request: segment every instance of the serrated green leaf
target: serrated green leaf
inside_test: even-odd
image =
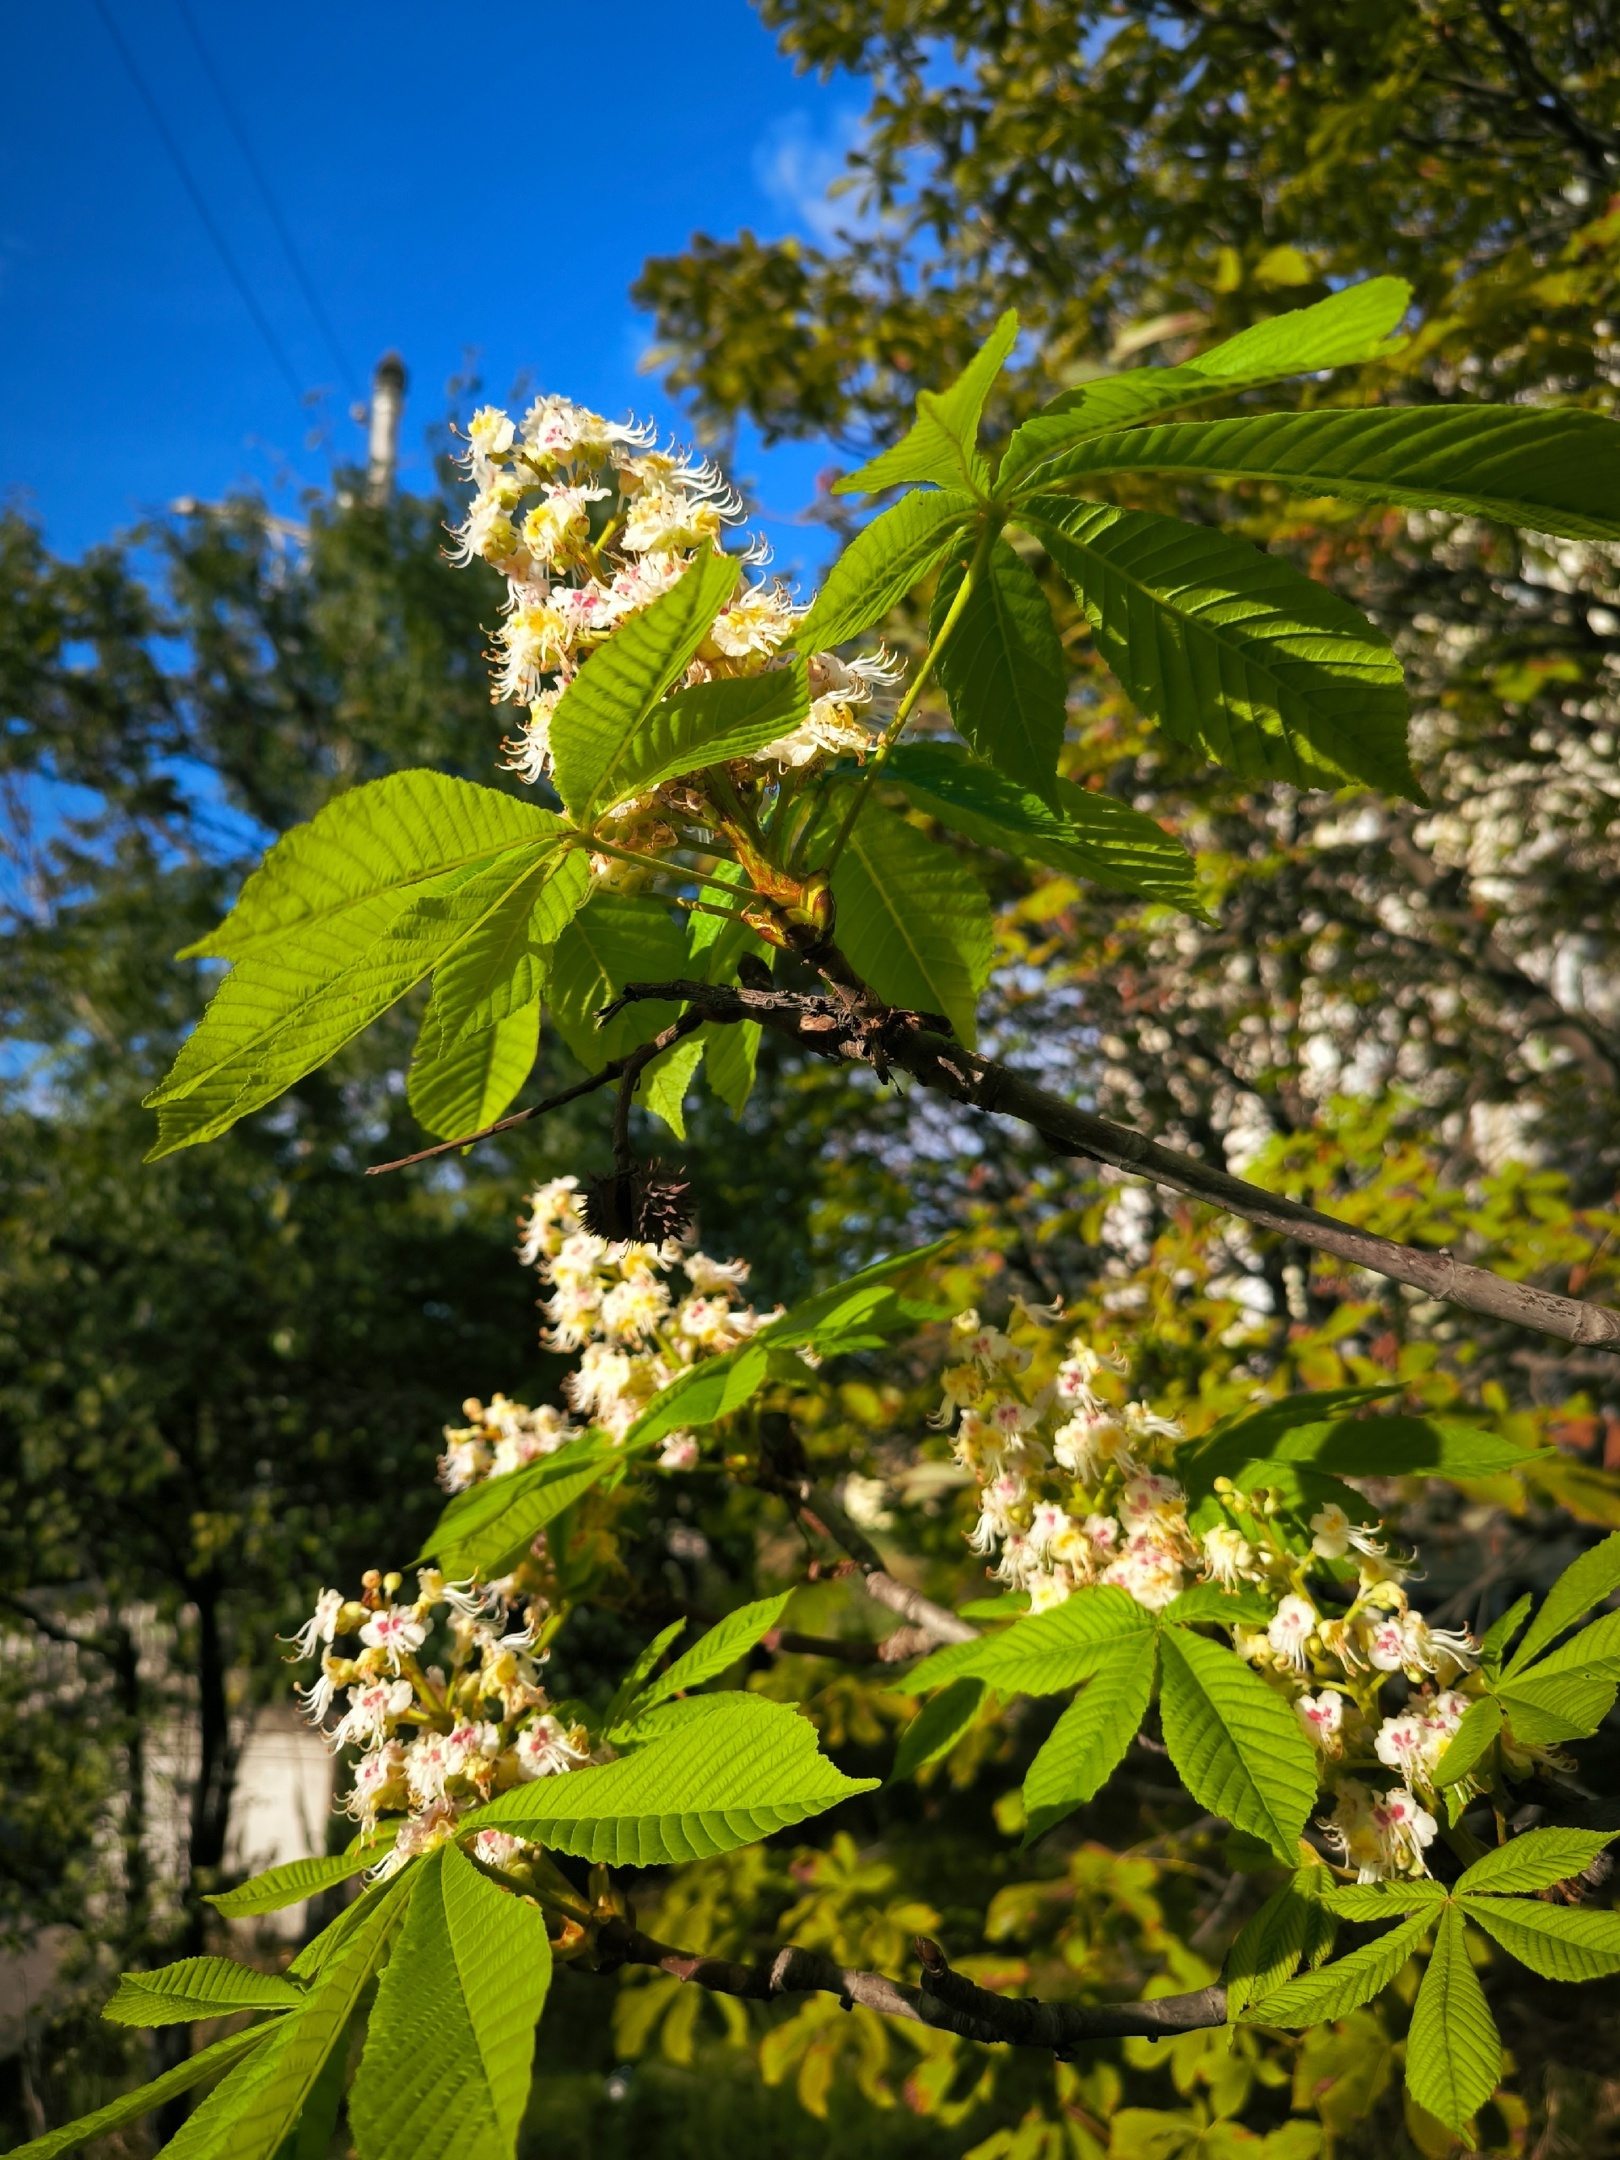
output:
[[[235,2065],[269,2040],[276,2028],[267,2025],[243,2030],[199,2051],[169,2071],[83,2117],[12,2150],[6,2160],[50,2160],[122,2128]]]
[[[930,634],[938,649],[937,668],[957,728],[978,755],[1017,785],[1050,802],[1054,798],[1058,759],[1066,730],[1068,669],[1046,597],[1030,568],[1004,538],[998,538],[978,567],[972,587],[948,639],[939,645],[940,631],[968,572],[964,559],[948,560],[940,575],[931,609]]]
[[[1480,1669],[1488,1678],[1498,1677],[1509,1645],[1531,1609],[1533,1601],[1531,1593],[1525,1593],[1490,1626],[1481,1642]]]
[[[997,479],[1000,491],[1017,481],[1036,486],[1046,478],[1037,468],[1075,441],[1208,398],[1257,387],[1298,374],[1362,362],[1391,349],[1387,340],[1411,301],[1411,287],[1399,278],[1378,278],[1338,292],[1313,306],[1281,314],[1255,325],[1191,361],[1172,367],[1139,369],[1080,386],[1057,397],[1014,434]]]
[[[596,1070],[661,1032],[677,1018],[677,1006],[661,1001],[629,1005],[603,1028],[596,1025],[596,1013],[630,981],[660,982],[680,978],[685,971],[686,939],[667,910],[654,901],[601,891],[567,927],[554,946],[548,996],[554,1023],[576,1058],[590,1070]]]
[[[329,2056],[346,2032],[351,2014],[385,1954],[421,1873],[416,1868],[390,1882],[321,1972],[298,2013],[278,2020],[262,2050],[232,2073],[187,2120],[165,2151],[165,2160],[271,2160],[295,2128]]]
[[[1501,1705],[1495,1698],[1487,1696],[1476,1700],[1464,1714],[1435,1767],[1433,1782],[1438,1790],[1453,1785],[1469,1775],[1494,1743],[1502,1727],[1503,1713]]]
[[[464,877],[498,855],[557,834],[562,823],[554,813],[494,789],[418,768],[352,788],[328,803],[310,822],[293,828],[276,843],[245,883],[233,910],[217,928],[178,955],[242,959],[292,936],[324,926],[335,932],[353,912],[372,920],[380,903],[402,908],[414,887],[458,874]]]
[[[761,1029],[757,1022],[745,1021],[728,1025],[706,1024],[698,1038],[704,1045],[704,1069],[708,1088],[740,1118],[752,1091]],[[688,920],[688,955],[690,972],[701,980],[718,984],[735,983],[740,959],[747,953],[769,960],[771,950],[746,925],[694,910]],[[712,874],[744,894],[752,888],[739,863],[720,862]]]
[[[875,493],[907,482],[935,482],[946,486],[983,488],[988,482],[988,469],[975,444],[984,403],[1016,342],[1019,324],[1016,310],[1006,310],[970,364],[944,392],[921,392],[915,422],[901,441],[834,485],[834,494]]]
[[[1203,1583],[1179,1594],[1164,1608],[1161,1617],[1166,1624],[1201,1624],[1264,1626],[1274,1616],[1275,1602],[1255,1591],[1229,1591],[1214,1583]]]
[[[980,510],[975,498],[962,490],[948,489],[910,493],[867,524],[834,563],[794,641],[798,650],[807,653],[840,645],[883,620],[898,602],[941,561],[956,536]]]
[[[1601,1668],[1561,1670],[1548,1675],[1543,1665],[1500,1685],[1497,1693],[1515,1740],[1532,1746],[1549,1746],[1594,1733],[1614,1706],[1618,1682]]]
[[[1442,510],[1575,538],[1620,539],[1620,423],[1579,408],[1444,406],[1276,413],[1205,422],[1184,422],[1092,437],[1057,457],[1043,470],[1043,483],[1127,471],[1271,480],[1298,497],[1329,496]]]
[[[1055,1693],[1069,1688],[1093,1672],[1101,1659],[1120,1642],[1152,1631],[1152,1618],[1123,1591],[1112,1585],[1081,1588],[1052,1610],[1020,1619],[1004,1630],[933,1653],[907,1675],[907,1692],[924,1692],[966,1674],[983,1679],[1001,1695]]]
[[[874,1262],[839,1282],[805,1297],[761,1330],[758,1340],[780,1346],[817,1342],[827,1325],[842,1327],[857,1299],[869,1290],[880,1287],[890,1288],[947,1250],[954,1241],[950,1235]]]
[[[348,2112],[360,2160],[495,2160],[512,2155],[528,2096],[535,2031],[549,1985],[552,1958],[540,1908],[495,1886],[452,1844],[431,1857],[421,1873],[400,1940],[381,1979],[365,2051],[351,2092]]]
[[[1381,1993],[1412,1955],[1435,1922],[1434,1909],[1421,1910],[1388,1933],[1318,1971],[1293,1980],[1250,2004],[1244,2020],[1291,2030],[1337,2020]]]
[[[1123,1758],[1147,1711],[1156,1668],[1156,1635],[1148,1629],[1111,1645],[1101,1656],[1034,1759],[1022,1788],[1027,1820],[1022,1843],[1027,1846],[1081,1805],[1095,1797]]]
[[[744,1605],[715,1624],[663,1674],[643,1688],[636,1698],[634,1714],[639,1715],[667,1699],[724,1673],[779,1623],[794,1591],[789,1591]]]
[[[1394,1919],[1421,1908],[1435,1906],[1445,1901],[1446,1892],[1440,1884],[1428,1878],[1346,1884],[1330,1884],[1322,1890],[1322,1902],[1335,1916],[1360,1922],[1369,1922]]]
[[[287,1981],[222,1957],[202,1956],[187,1958],[155,1970],[123,1973],[113,1997],[103,2006],[102,2017],[116,2023],[144,2027],[191,2022],[243,2010],[282,2010],[298,2008],[306,1999],[305,1990]]]
[[[518,881],[434,973],[433,1012],[447,1048],[535,1003],[544,992],[551,948],[586,899],[591,883],[588,864],[582,851],[557,849],[543,857],[526,877]]]
[[[687,1623],[684,1616],[669,1624],[639,1652],[621,1680],[603,1718],[602,1727],[604,1733],[613,1734],[629,1712],[643,1685],[664,1653],[685,1631]]]
[[[1417,2104],[1459,2135],[1495,2089],[1502,2071],[1501,2042],[1468,1953],[1462,1914],[1452,1906],[1443,1913],[1412,2016],[1407,2042],[1406,2087]]]
[[[950,852],[877,804],[866,804],[833,874],[838,941],[857,973],[890,1005],[943,1014],[965,1046],[974,1042],[978,996],[988,978],[993,956],[993,928],[988,896],[977,878]]]
[[[702,1712],[620,1761],[543,1779],[510,1791],[462,1820],[466,1829],[498,1826],[580,1857],[617,1866],[643,1867],[681,1862],[731,1850],[822,1812],[877,1782],[847,1779],[817,1748],[815,1728],[795,1710],[754,1695],[734,1692],[677,1706]]]
[[[928,1702],[902,1733],[888,1783],[893,1784],[907,1779],[954,1748],[973,1724],[988,1691],[984,1681],[965,1675],[950,1684]]]
[[[431,1002],[419,1032],[407,1079],[407,1103],[419,1123],[436,1138],[449,1139],[481,1129],[501,1118],[532,1073],[538,1053],[540,1010],[538,1000],[475,1034],[467,1034],[447,1047]]]
[[[659,735],[651,719],[658,701],[680,680],[737,583],[739,560],[704,545],[673,587],[621,624],[586,660],[553,711],[549,735],[554,784],[575,821],[584,827],[637,791],[634,776],[643,764],[635,745],[645,737]]]
[[[255,1916],[298,1903],[375,1866],[389,1847],[377,1844],[339,1855],[304,1858],[272,1868],[229,1891],[207,1895],[205,1900],[227,1919]]]
[[[685,1140],[684,1104],[705,1053],[705,1030],[700,1030],[671,1045],[647,1069],[642,1079],[641,1098],[646,1109],[665,1123],[678,1140]]]
[[[1290,1706],[1229,1648],[1178,1627],[1162,1629],[1164,1655],[1159,1705],[1165,1742],[1175,1769],[1192,1797],[1209,1811],[1267,1841],[1285,1862],[1293,1862],[1296,1844],[1318,1790],[1315,1754]]]
[[[768,1374],[768,1351],[758,1339],[689,1368],[655,1396],[625,1435],[625,1448],[643,1449],[686,1427],[707,1425],[731,1413],[751,1399]]]
[[[899,783],[915,806],[972,840],[1084,877],[1109,890],[1129,893],[1199,914],[1196,863],[1181,842],[1153,819],[1114,798],[1059,779],[1052,804],[979,761],[961,746],[937,740],[898,744],[884,769],[884,778]]]
[[[1611,1611],[1540,1658],[1533,1668],[1513,1674],[1505,1684],[1517,1687],[1527,1682],[1579,1670],[1611,1680],[1620,1679],[1620,1611]]]
[[[1299,1391],[1267,1403],[1255,1410],[1222,1420],[1202,1442],[1183,1452],[1183,1460],[1204,1464],[1207,1459],[1218,1459],[1223,1464],[1263,1459],[1277,1452],[1284,1437],[1301,1427],[1319,1428],[1370,1402],[1401,1391],[1398,1382],[1333,1390]]]
[[[797,661],[753,676],[719,680],[678,688],[652,706],[627,744],[614,772],[615,802],[643,796],[666,781],[733,759],[746,757],[789,734],[807,714],[810,703],[805,663]]]
[[[536,1534],[584,1494],[602,1476],[626,1459],[624,1449],[612,1445],[594,1429],[554,1452],[502,1477],[486,1479],[449,1500],[417,1560],[433,1560],[448,1576],[498,1580],[527,1553]]]
[[[472,871],[411,888],[402,907],[394,895],[303,928],[238,961],[219,988],[165,1080],[145,1101],[159,1111],[159,1139],[148,1161],[216,1136],[315,1070],[459,947],[558,843],[554,836],[502,854]]]
[[[1578,1983],[1620,1972],[1620,1914],[1579,1906],[1559,1906],[1536,1899],[1459,1893],[1459,1900],[1466,1912],[1512,1956],[1547,1979]]]
[[[1339,1391],[1317,1397],[1301,1394],[1216,1433],[1186,1460],[1184,1480],[1190,1495],[1207,1494],[1217,1476],[1245,1479],[1251,1466],[1297,1464],[1334,1477],[1432,1476],[1477,1479],[1516,1470],[1531,1456],[1511,1441],[1458,1422],[1383,1414],[1367,1418],[1304,1415],[1313,1400],[1329,1411],[1339,1407]],[[1353,1519],[1367,1519],[1369,1510],[1350,1506]]]
[[[1579,1556],[1557,1579],[1506,1667],[1511,1675],[1530,1663],[1539,1652],[1620,1587],[1620,1530]]]
[[[1249,2003],[1273,1991],[1292,1978],[1319,1930],[1324,1869],[1312,1867],[1296,1870],[1287,1882],[1270,1895],[1239,1933],[1227,1955],[1224,1972],[1229,2021],[1237,2020]]]
[[[1487,1853],[1464,1872],[1455,1887],[1457,1893],[1534,1893],[1581,1875],[1616,1838],[1620,1832],[1549,1828],[1528,1831]]]
[[[1042,544],[1074,589],[1106,661],[1139,708],[1170,734],[1242,777],[1324,788],[1360,781],[1421,801],[1406,747],[1409,704],[1399,661],[1381,633],[1350,603],[1304,576],[1289,562],[1225,533],[1149,513],[1039,496],[1018,507],[1018,519]]]

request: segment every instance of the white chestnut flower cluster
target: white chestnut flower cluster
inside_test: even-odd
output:
[[[513,1786],[609,1758],[610,1751],[593,1750],[585,1726],[559,1717],[540,1679],[544,1655],[535,1649],[536,1612],[515,1632],[501,1632],[499,1598],[470,1584],[452,1584],[431,1568],[418,1575],[415,1600],[401,1602],[402,1576],[368,1571],[357,1599],[324,1589],[311,1618],[293,1639],[297,1659],[321,1658],[314,1683],[297,1691],[305,1714],[334,1752],[346,1747],[357,1750],[344,1807],[368,1837],[397,1819],[397,1837],[375,1872],[380,1877],[451,1837],[464,1813]],[[490,1832],[499,1846],[478,1855],[504,1866],[514,1857],[515,1840]],[[425,1664],[421,1655],[431,1641],[437,1654]]]
[[[454,561],[488,561],[508,581],[502,621],[495,635],[493,700],[527,705],[528,720],[506,746],[508,767],[532,784],[549,768],[551,714],[584,660],[622,624],[675,585],[705,543],[716,547],[742,514],[741,500],[712,463],[656,448],[651,425],[618,425],[557,395],[540,396],[519,421],[492,405],[473,414],[461,460],[476,493],[455,538]],[[866,721],[890,709],[899,669],[882,653],[846,662],[829,653],[810,656],[811,710],[797,728],[750,755],[765,767],[799,769],[820,756],[864,755],[873,740]],[[716,616],[685,678],[686,684],[756,674],[781,665],[803,611],[780,580],[745,581]],[[656,821],[655,802],[621,805],[620,817]],[[619,836],[656,851],[660,835],[650,827]],[[758,541],[740,559],[757,567],[769,558]]]
[[[445,1428],[446,1450],[440,1461],[440,1481],[451,1493],[516,1470],[594,1427],[618,1442],[657,1393],[691,1365],[740,1346],[771,1318],[736,1297],[750,1272],[744,1261],[720,1262],[671,1240],[662,1245],[600,1239],[584,1227],[578,1178],[566,1175],[531,1193],[518,1256],[535,1267],[552,1293],[540,1306],[549,1324],[541,1336],[547,1348],[581,1353],[562,1387],[575,1418],[547,1405],[533,1410],[495,1394],[487,1407],[475,1398],[465,1403],[466,1426]],[[698,1457],[698,1442],[689,1431],[669,1434],[658,1459],[664,1469],[691,1469]]]
[[[979,1514],[967,1541],[1008,1589],[1027,1594],[1032,1612],[1050,1610],[1087,1585],[1111,1585],[1154,1612],[1200,1581],[1250,1596],[1253,1620],[1230,1627],[1233,1648],[1288,1700],[1316,1749],[1328,1808],[1320,1827],[1363,1881],[1427,1873],[1424,1852],[1436,1835],[1437,1768],[1471,1701],[1479,1648],[1466,1632],[1433,1627],[1413,1608],[1404,1585],[1411,1572],[1379,1536],[1332,1501],[1300,1517],[1279,1490],[1242,1491],[1224,1477],[1190,1524],[1185,1486],[1172,1474],[1182,1429],[1141,1402],[1122,1399],[1127,1362],[1077,1339],[1056,1340],[1062,1310],[1015,1304],[1004,1332],[970,1310],[957,1316],[936,1425],[952,1430],[955,1459],[978,1485]],[[1517,1744],[1509,1731],[1502,1742],[1517,1765],[1561,1757]],[[1403,1707],[1389,1710],[1383,1693],[1391,1684],[1406,1690]],[[1455,1789],[1463,1801],[1479,1788],[1466,1778]]]

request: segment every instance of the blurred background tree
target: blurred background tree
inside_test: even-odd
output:
[[[128,2039],[94,2020],[115,1968],[198,1946],[252,1712],[286,1686],[275,1643],[324,1582],[406,1559],[433,1506],[431,1458],[463,1395],[553,1391],[511,1225],[531,1178],[606,1162],[601,1122],[588,1114],[411,1176],[362,1185],[358,1170],[421,1143],[403,1103],[404,1038],[381,1031],[220,1146],[143,1170],[145,1093],[210,986],[167,956],[202,930],[264,842],[348,784],[417,763],[500,784],[480,653],[496,590],[443,564],[440,497],[367,505],[344,475],[293,531],[247,501],[174,518],[69,565],[18,517],[0,527],[0,757],[7,817],[0,1295],[1,1920],[16,1941],[67,1925],[75,1984],[7,2069],[6,2128],[61,2121],[133,2075]],[[845,69],[869,94],[842,239],[823,246],[701,237],[642,276],[666,374],[707,432],[827,437],[848,461],[896,433],[919,387],[947,379],[1010,300],[1030,335],[1003,419],[1126,359],[1174,359],[1350,277],[1396,270],[1418,287],[1418,334],[1405,355],[1306,398],[1615,400],[1620,28],[1606,6],[1104,6],[768,0],[763,15],[808,67]],[[1221,506],[1259,545],[1296,552],[1387,626],[1410,670],[1427,806],[1249,791],[1139,728],[1071,616],[1071,771],[1174,823],[1209,860],[1218,926],[1172,922],[1054,876],[1024,883],[987,857],[1003,955],[988,1016],[995,1047],[1145,1128],[1378,1227],[1612,1300],[1620,1022],[1613,913],[1618,572],[1597,549],[1248,491]],[[756,1301],[947,1226],[969,1233],[954,1287],[998,1310],[1013,1289],[1071,1301],[1083,1327],[1130,1345],[1137,1385],[1200,1429],[1259,1385],[1399,1378],[1425,1406],[1466,1399],[1564,1444],[1536,1489],[1408,1495],[1450,1617],[1478,1624],[1615,1521],[1620,1397],[1607,1366],[1450,1315],[1154,1194],[1035,1157],[1021,1137],[786,1064],[767,1046],[740,1148],[724,1111],[688,1106],[704,1246],[754,1260]],[[718,2136],[818,2152],[830,2109],[847,2150],[1022,2160],[1264,2155],[1446,2148],[1389,2093],[1395,2033],[1369,2012],[1291,2055],[1123,2048],[1054,2072],[881,2035],[866,2016],[801,2011],[749,2027],[653,1981],[626,1985],[610,2043],[599,1977],[568,1974],[547,2015],[535,2150],[709,2152]],[[864,1800],[826,1841],[684,1871],[662,1891],[668,1933],[740,1949],[783,1928],[893,1968],[912,1928],[941,1928],[963,1969],[1008,1987],[1206,1978],[1247,1908],[1209,1835],[1148,1750],[1072,1829],[1022,1857],[1002,1802],[1043,1735],[1026,1719],[925,1785]],[[583,1694],[667,1618],[719,1610],[804,1568],[776,1502],[700,1478],[681,1521],[624,1520],[601,1621],[558,1644],[559,1671]],[[839,1366],[809,1426],[821,1470],[880,1479],[886,1538],[960,1592],[969,1582],[948,1482],[912,1478],[930,1395],[918,1364]],[[1616,2141],[1613,2008],[1525,1988],[1505,2016],[1531,2113],[1487,2122],[1498,2149],[1607,2151]],[[850,1766],[883,1771],[906,1702],[887,1686],[869,1611],[833,1582],[808,1593],[795,1625],[844,1647],[780,1658],[756,1682],[804,1701]],[[181,1855],[157,1870],[145,1816],[153,1749],[184,1720],[198,1739]],[[63,1870],[66,1821],[101,1826],[94,1871]],[[573,1070],[548,1039],[539,1082]]]

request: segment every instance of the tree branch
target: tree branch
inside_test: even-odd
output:
[[[1035,2048],[1067,2058],[1085,2043],[1123,2037],[1161,2038],[1226,2023],[1226,1991],[1218,1986],[1135,2004],[1073,2005],[1004,1997],[983,1989],[952,1970],[938,1944],[920,1936],[914,1946],[924,1971],[920,1987],[843,1966],[820,1954],[788,1945],[753,1965],[679,1950],[656,1940],[626,1921],[614,1917],[601,1924],[595,1943],[598,1970],[613,1970],[628,1964],[650,1965],[678,1980],[742,1999],[769,2002],[786,1995],[819,1992],[835,1994],[847,2009],[858,2004],[882,2014],[912,2021],[976,2042]]]
[[[642,1000],[683,1001],[688,1020],[729,1024],[752,1019],[818,1057],[869,1066],[884,1076],[893,1067],[967,1108],[1019,1118],[1059,1156],[1089,1158],[1222,1208],[1260,1227],[1422,1291],[1432,1298],[1581,1345],[1620,1351],[1620,1313],[1521,1283],[1457,1260],[1449,1251],[1427,1252],[1360,1230],[1074,1106],[995,1061],[970,1052],[929,1026],[932,1016],[891,1009],[880,1020],[825,997],[680,980],[661,984],[629,984],[601,1017]]]

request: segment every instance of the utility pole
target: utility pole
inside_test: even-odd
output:
[[[374,368],[369,419],[367,498],[373,505],[384,506],[391,500],[398,460],[399,429],[407,383],[407,372],[399,353],[392,351],[384,354]]]

